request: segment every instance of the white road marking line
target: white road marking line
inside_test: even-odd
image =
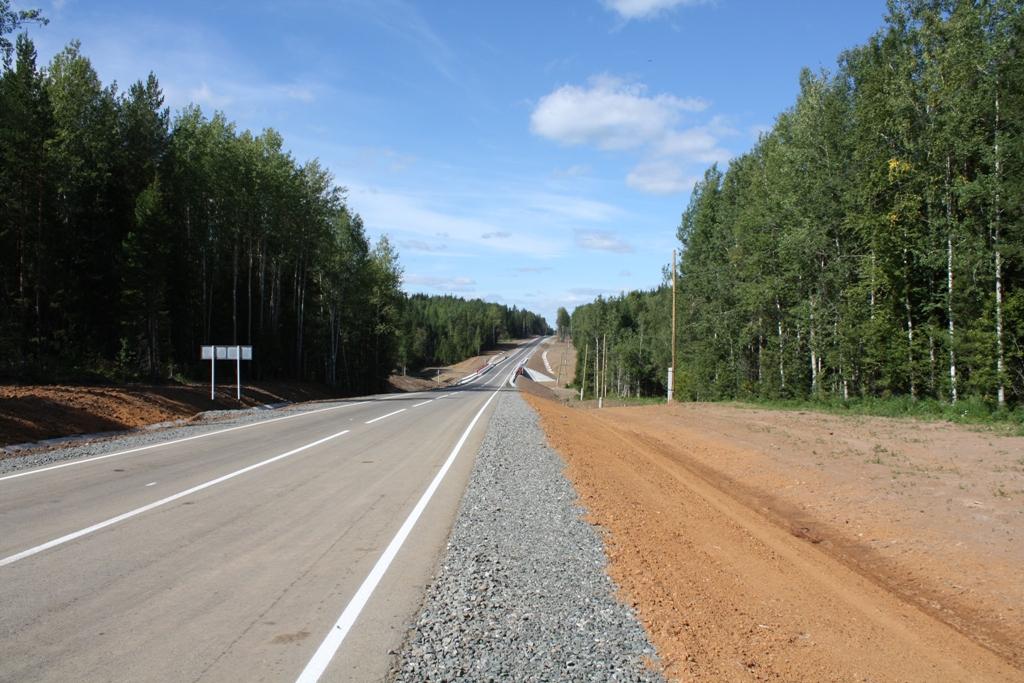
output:
[[[151,482],[145,485],[145,487],[149,487],[154,486],[157,482],[153,481],[155,482]]]
[[[473,418],[434,478],[344,610],[330,630],[298,678],[296,683],[314,683],[321,677],[392,562],[456,458],[472,430],[493,399],[500,392],[500,388],[490,396]]]
[[[391,416],[398,414],[405,411],[407,409],[403,408],[398,410],[397,410],[379,417],[366,421],[365,424],[371,424],[384,419]]]
[[[304,411],[289,415],[255,422],[187,437],[98,456],[82,459],[42,468],[29,470],[1,477],[0,481],[22,477],[81,464],[177,444],[235,431],[333,410],[365,404],[370,401],[362,401],[351,403],[308,411]]]
[[[84,536],[161,506],[244,474],[266,465],[283,459],[346,434],[351,430],[344,430],[326,437],[206,482],[122,514],[10,556],[0,559],[0,567],[12,564],[18,561]]]
[[[437,399],[430,399],[414,405],[411,407],[414,408],[419,407],[427,404]]]
[[[552,368],[549,362],[548,356],[548,352],[549,351],[545,350],[542,355],[542,359],[545,367],[549,374],[555,374],[555,372]]]

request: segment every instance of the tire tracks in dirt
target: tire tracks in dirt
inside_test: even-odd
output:
[[[1022,681],[1024,672],[1012,664],[1012,645],[994,640],[969,613],[956,612],[965,621],[948,620],[974,636],[974,640],[919,607],[919,595],[900,595],[878,574],[879,560],[866,553],[855,555],[803,510],[787,510],[767,492],[747,490],[686,458],[682,444],[668,444],[610,424],[593,411],[577,410],[532,395],[526,398],[540,414],[551,445],[562,454],[590,521],[605,531],[610,558],[609,573],[638,612],[660,654],[669,677],[682,679],[819,681],[824,680],[918,681],[953,680]]]

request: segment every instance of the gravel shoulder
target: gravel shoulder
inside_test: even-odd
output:
[[[393,681],[505,680],[530,681],[551,680],[660,681],[654,650],[631,608],[616,600],[616,587],[606,572],[607,559],[599,532],[585,520],[574,489],[563,474],[564,464],[558,454],[548,447],[537,416],[516,392],[505,391],[498,397],[438,573],[428,589],[423,606],[392,669]]]

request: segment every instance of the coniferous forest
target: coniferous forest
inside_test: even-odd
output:
[[[500,334],[545,332],[548,324],[530,312],[447,297],[405,296],[398,256],[385,237],[371,244],[361,218],[346,202],[345,192],[318,162],[297,163],[276,131],[242,132],[221,113],[208,117],[195,105],[171,115],[154,74],[120,92],[116,85],[104,85],[76,43],[68,46],[43,68],[27,35],[8,39],[21,22],[37,20],[38,14],[13,11],[1,3],[4,62],[0,88],[0,377],[23,381],[111,379],[160,380],[201,376],[200,346],[206,343],[254,345],[253,378],[321,381],[354,392],[378,389],[398,365],[457,360],[495,344]]]
[[[840,400],[897,397],[955,403],[968,399],[996,408],[1019,405],[1024,394],[1024,14],[1018,1],[892,0],[885,24],[868,42],[841,55],[836,73],[801,73],[798,99],[750,151],[731,161],[726,172],[712,166],[696,186],[679,225],[677,397],[690,399],[777,398]],[[610,386],[663,392],[670,353],[667,329],[671,317],[669,289],[602,300],[576,310],[572,319],[578,346],[606,332],[609,338]],[[638,352],[640,334],[653,341],[645,355]]]

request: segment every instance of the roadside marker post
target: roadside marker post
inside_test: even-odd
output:
[[[217,360],[236,360],[236,399],[241,401],[241,360],[251,361],[253,356],[252,346],[223,346],[203,345],[201,349],[201,359],[211,361],[211,400],[215,400],[215,365]]]

